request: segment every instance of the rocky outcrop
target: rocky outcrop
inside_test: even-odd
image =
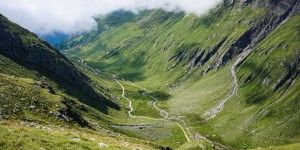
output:
[[[176,64],[179,64],[184,57],[186,55],[181,51],[175,55],[169,57],[167,61],[170,62],[171,61],[176,62],[170,66],[166,68],[166,71],[169,71],[173,69],[178,65]]]
[[[224,52],[219,59],[213,66],[217,68],[218,68],[225,64],[229,60],[233,57],[240,54],[241,53],[246,50],[247,47],[250,48],[254,47],[260,42],[279,25],[283,22],[291,15],[298,12],[300,7],[300,1],[296,0],[285,0],[281,1],[273,0],[257,0],[255,4],[258,7],[266,7],[271,8],[270,12],[260,21],[255,25],[247,31],[239,38],[234,42],[231,45],[228,51]],[[248,3],[252,2],[252,0],[247,0],[245,1],[248,5]]]
[[[233,6],[235,1],[233,0],[223,0],[223,3],[225,7],[232,6]]]
[[[168,59],[168,61],[173,61],[177,60],[182,57],[183,53],[181,50],[180,52],[173,56],[170,56]]]
[[[64,107],[58,110],[53,113],[58,119],[62,119],[69,123],[76,123],[82,126],[89,126],[89,123],[80,115],[74,111],[73,112],[73,107],[76,103],[77,104],[74,100],[66,99],[61,102],[64,104]]]
[[[208,53],[204,59],[200,61],[200,65],[205,65],[210,59],[211,58],[214,56],[224,43],[226,41],[227,37],[226,37],[221,41],[209,52]]]
[[[200,49],[202,48],[197,48],[195,52],[194,52],[189,56],[187,60],[188,64],[187,68],[192,68],[196,66],[201,60],[204,55],[205,51],[205,50]]]
[[[277,90],[282,87],[285,83],[287,83],[286,85],[286,89],[289,88],[289,87],[299,75],[300,71],[300,66],[299,68],[300,60],[300,55],[298,55],[297,59],[289,65],[289,69],[288,70],[277,82],[273,89],[273,92]]]
[[[85,75],[80,72],[66,57],[53,48],[46,42],[41,40],[34,34],[23,28],[18,25],[11,22],[6,18],[0,14],[0,54],[11,59],[15,61],[21,61],[38,67],[39,68],[52,72],[56,74],[63,79],[67,81],[86,94],[94,98],[102,100],[103,98],[97,94],[89,84],[89,78]]]
[[[224,39],[220,41],[217,45],[213,47],[211,51],[207,52],[205,56],[205,50],[202,50],[199,48],[189,56],[187,62],[188,62],[187,64],[187,68],[199,67],[205,65],[218,51],[225,42],[227,39],[227,37],[224,38]]]

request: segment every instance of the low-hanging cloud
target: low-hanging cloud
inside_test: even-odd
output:
[[[38,34],[51,34],[54,32],[59,32],[67,34],[91,30],[92,28],[96,26],[96,22],[94,21],[93,16],[106,14],[119,9],[130,10],[136,12],[143,9],[153,9],[160,8],[169,11],[183,11],[187,13],[194,13],[197,15],[202,15],[222,1],[223,0],[0,0],[0,13],[6,16],[13,21]]]

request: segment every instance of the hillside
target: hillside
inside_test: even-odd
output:
[[[172,115],[185,121],[193,131],[205,136],[209,140],[217,142],[232,148],[251,148],[275,146],[300,142],[299,94],[300,26],[300,2],[296,0],[285,0],[281,1],[269,0],[226,0],[225,3],[219,5],[204,16],[188,15],[181,12],[166,12],[162,10],[148,10],[135,14],[121,10],[105,16],[96,18],[98,25],[98,30],[80,35],[57,46],[64,54],[75,62],[79,59],[92,69],[96,70],[104,77],[108,72],[146,89],[140,88],[140,94],[150,89],[153,95],[159,98],[157,105],[167,111]],[[129,95],[133,100],[133,105],[137,110],[132,112],[137,115],[156,116],[143,109],[153,109],[151,101],[141,96]]]
[[[107,149],[151,149],[162,148],[162,146],[141,140],[135,139],[116,132],[108,124],[120,122],[121,118],[124,120],[123,110],[113,99],[114,95],[105,88],[98,85],[82,72],[80,68],[75,66],[68,59],[53,48],[46,42],[40,39],[34,34],[16,24],[13,23],[0,14],[0,120],[0,149]]]

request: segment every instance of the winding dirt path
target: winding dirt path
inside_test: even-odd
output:
[[[129,82],[136,87],[141,89],[145,91],[147,91],[142,93],[144,95],[150,96],[153,100],[152,102],[152,106],[160,112],[160,115],[166,119],[171,120],[176,120],[182,122],[186,129],[188,131],[192,133],[194,138],[194,141],[199,141],[200,139],[208,141],[209,143],[213,143],[212,142],[208,140],[208,139],[203,136],[202,136],[191,128],[189,126],[183,119],[177,116],[173,116],[169,115],[170,114],[166,111],[160,108],[156,105],[159,100],[156,97],[149,95],[152,91],[146,89],[135,84],[130,81],[126,81]],[[180,127],[184,130],[180,124],[176,122]]]
[[[166,119],[161,119],[153,118],[145,116],[135,116],[131,114],[134,110],[133,106],[132,105],[132,101],[125,96],[125,89],[123,85],[115,78],[117,76],[113,75],[113,80],[119,84],[122,88],[122,97],[125,99],[129,102],[129,106],[130,110],[128,111],[128,115],[133,118],[143,118],[147,119],[156,120],[162,121],[171,120],[167,117],[162,116]],[[178,123],[176,121],[175,124],[176,124],[180,127],[184,134],[187,141],[189,142],[191,141],[183,127]],[[121,79],[125,81],[123,78]],[[156,107],[156,108],[160,109],[157,107]]]
[[[211,144],[216,149],[224,150],[225,149],[229,149],[223,145],[212,141],[201,135],[190,127],[185,121],[185,120],[177,116],[172,116],[166,111],[160,108],[156,105],[159,100],[156,97],[149,95],[152,91],[146,89],[135,84],[130,81],[126,81],[132,84],[134,86],[145,91],[147,91],[142,93],[144,95],[150,96],[153,100],[152,104],[154,108],[156,108],[159,112],[160,110],[160,115],[166,119],[175,121],[176,120],[182,122],[182,123],[188,132],[189,131],[193,136],[193,141],[196,141],[203,140]],[[175,122],[180,128],[184,131],[183,127],[177,122]],[[125,81],[127,80],[122,79]]]

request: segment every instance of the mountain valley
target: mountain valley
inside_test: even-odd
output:
[[[10,21],[1,14],[0,19],[0,131],[0,149],[202,149],[300,149],[300,143],[300,33],[300,0],[225,0],[207,13],[201,16],[178,11],[174,12],[161,9],[142,10],[137,13],[121,9],[103,16],[96,16],[97,29],[75,35],[62,43],[52,46],[40,39],[33,33]]]

